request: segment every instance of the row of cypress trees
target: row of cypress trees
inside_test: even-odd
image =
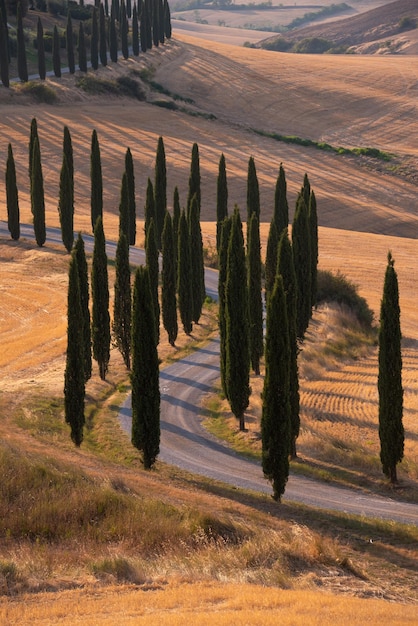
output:
[[[99,59],[102,66],[106,66],[108,62],[108,54],[112,62],[118,62],[118,52],[120,47],[124,58],[128,59],[130,55],[130,39],[134,56],[165,43],[165,39],[170,39],[172,34],[170,8],[167,0],[139,0],[138,5],[134,3],[132,12],[128,11],[124,1],[112,3],[110,17],[101,3],[92,7],[92,16],[90,54],[91,67],[96,71],[99,66]],[[10,58],[6,5],[2,1],[0,13],[0,80],[6,88],[10,86],[9,68]],[[21,6],[18,2],[17,13],[17,64],[18,76],[23,83],[28,81],[27,57]],[[70,73],[74,74],[76,70],[75,56],[75,45],[71,11],[68,12],[65,36],[67,63]],[[41,19],[38,16],[36,42],[38,61],[38,71],[40,79],[44,80],[46,76],[46,65],[44,31]],[[78,67],[80,71],[87,72],[88,68],[85,28],[82,20],[80,20],[77,41]],[[61,38],[56,24],[53,29],[52,48],[52,64],[55,77],[61,77]],[[131,19],[131,36],[129,39],[129,19]]]

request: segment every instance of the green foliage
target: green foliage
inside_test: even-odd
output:
[[[136,212],[135,189],[135,182],[134,167],[132,155],[130,148],[127,148],[125,159],[125,169],[127,180],[128,207],[129,219],[129,238],[128,245],[135,245],[136,237]]]
[[[190,335],[192,331],[193,309],[192,274],[190,243],[190,239],[187,218],[183,209],[179,222],[177,265],[177,280],[178,306],[183,327],[185,333]]]
[[[21,90],[22,92],[31,96],[35,102],[43,104],[54,104],[58,101],[58,97],[56,93],[53,88],[46,84],[33,82],[32,81],[22,85]]]
[[[98,362],[100,378],[104,381],[107,373],[110,356],[110,327],[108,273],[107,268],[107,257],[105,247],[105,240],[102,219],[100,215],[95,223],[94,232],[94,244],[92,268],[91,280],[92,290],[92,335],[93,357]]]
[[[145,470],[151,468],[154,464],[159,453],[160,435],[160,410],[159,365],[155,330],[156,326],[150,288],[149,274],[147,269],[141,266],[136,269],[133,300],[132,349],[132,371],[131,375],[132,393],[132,442],[135,447],[143,452],[143,462]]]
[[[100,3],[99,16],[99,51],[100,61],[103,67],[107,66],[107,45],[106,26],[106,22],[103,4],[104,3]]]
[[[296,330],[298,338],[303,339],[311,316],[311,248],[308,210],[302,192],[298,196],[292,230],[292,244],[297,286],[297,301]]]
[[[121,231],[119,237],[116,253],[115,265],[116,275],[114,290],[114,311],[112,327],[114,341],[123,358],[126,368],[130,369],[131,326],[131,310],[132,304],[130,278],[129,253],[129,247],[125,233]]]
[[[22,16],[22,6],[20,1],[17,6],[17,58],[18,76],[22,82],[28,82],[28,73],[25,42],[23,27]]]
[[[90,378],[92,373],[91,334],[91,322],[89,304],[89,293],[88,270],[87,262],[85,252],[84,242],[80,232],[74,246],[74,250],[77,258],[77,265],[79,277],[80,298],[83,332],[83,342],[84,348],[83,352],[84,366],[84,376],[86,383]]]
[[[60,220],[62,239],[67,252],[71,252],[73,245],[74,238],[73,225],[74,208],[73,201],[73,193],[71,187],[70,173],[66,156],[64,153],[60,175],[59,200],[58,209]]]
[[[240,430],[245,430],[245,423],[244,412],[248,405],[251,391],[249,384],[249,375],[250,365],[248,296],[246,262],[241,220],[238,208],[235,206],[228,246],[227,265],[225,292],[226,346],[226,378],[227,396],[233,413],[239,421]]]
[[[109,42],[109,46],[110,58],[112,62],[116,63],[118,59],[118,42],[116,26],[115,22],[115,18],[112,11],[112,14],[110,19]]]
[[[220,245],[218,255],[219,260],[218,265],[219,269],[218,286],[218,296],[219,310],[218,314],[219,324],[220,346],[220,368],[222,389],[226,398],[227,396],[226,373],[226,308],[225,291],[227,275],[227,262],[228,248],[232,222],[232,218],[225,217],[221,226],[221,232]]]
[[[353,312],[360,323],[366,329],[371,329],[374,319],[373,311],[369,307],[365,298],[361,297],[358,292],[358,287],[350,281],[339,271],[335,274],[329,271],[319,270],[317,277],[318,281],[317,296],[317,303],[326,302],[335,302],[343,305],[349,308]]]
[[[193,197],[196,196],[199,218],[200,220],[201,194],[201,183],[200,170],[199,151],[198,144],[194,143],[192,147],[191,162],[187,202],[187,217],[189,222],[189,213]]]
[[[261,264],[259,222],[257,214],[253,211],[248,228],[247,267],[248,276],[249,312],[249,329],[250,351],[251,366],[257,376],[260,372],[259,364],[264,351],[263,332],[263,310],[261,286]]]
[[[68,8],[67,0],[47,0],[47,5],[48,13],[56,17],[60,15],[63,16],[67,14]]]
[[[266,370],[262,398],[262,414],[261,423],[262,445],[262,465],[264,474],[272,483],[274,500],[280,500],[284,492],[289,473],[290,433],[290,412],[289,389],[290,358],[289,335],[286,301],[282,277],[278,273],[267,307],[265,360]]]
[[[85,75],[87,76],[77,77],[75,83],[77,87],[90,94],[94,95],[109,94],[121,97],[127,96],[141,101],[145,100],[145,94],[140,84],[135,80],[127,76],[121,76],[114,80],[103,79],[92,75]]]
[[[65,421],[71,426],[71,438],[77,447],[81,445],[83,438],[83,430],[85,422],[84,407],[85,390],[84,363],[83,320],[81,306],[79,278],[76,253],[72,253],[69,270],[68,300],[67,315],[68,319],[67,334],[67,346],[64,388]]]
[[[276,181],[274,203],[274,212],[273,216],[279,237],[281,235],[284,229],[288,227],[289,219],[289,214],[287,198],[287,186],[284,167],[280,164],[278,177]]]
[[[276,39],[272,40],[268,40],[264,42],[262,41],[260,45],[262,49],[280,52],[285,52],[289,51],[292,47],[293,43],[281,36]]]
[[[277,253],[280,235],[274,219],[271,220],[269,231],[267,245],[265,264],[265,286],[266,302],[273,289],[277,270]]]
[[[61,77],[61,71],[60,48],[60,43],[57,26],[55,24],[53,34],[53,47],[52,56],[54,73],[57,78]]]
[[[328,17],[343,12],[350,10],[350,6],[344,2],[339,4],[333,4],[326,6],[322,7],[319,11],[306,13],[302,17],[296,18],[288,24],[287,29],[292,30],[299,27],[304,24],[310,22],[317,20],[321,20],[325,17]]]
[[[20,216],[18,194],[16,179],[16,171],[14,158],[11,144],[9,142],[8,147],[8,155],[6,167],[5,181],[6,185],[6,198],[8,221],[8,229],[13,240],[18,240],[20,236]]]
[[[79,23],[78,50],[79,68],[81,72],[87,72],[87,57],[84,30],[83,22],[81,20]]]
[[[85,21],[90,19],[92,15],[93,9],[93,5],[89,4],[84,4],[82,5],[75,1],[69,0],[68,5],[68,11],[72,19],[76,20]]]
[[[293,52],[303,54],[322,54],[325,52],[329,51],[332,46],[332,42],[325,39],[316,37],[306,38],[302,40],[293,46]]]
[[[169,344],[174,347],[178,332],[176,292],[176,264],[175,249],[172,224],[172,219],[170,213],[166,212],[162,237],[162,316],[164,328],[167,331]]]
[[[125,236],[128,243],[129,242],[130,236],[130,224],[129,205],[128,188],[127,175],[125,170],[122,176],[120,196],[119,211],[119,236],[122,232]]]
[[[199,211],[196,194],[192,199],[189,214],[189,223],[188,223],[190,242],[191,267],[192,277],[192,295],[193,299],[192,316],[193,322],[198,323],[201,315],[203,303],[205,299],[204,263],[203,256],[203,243],[199,215]]]
[[[403,402],[401,340],[399,294],[397,275],[394,266],[394,261],[389,251],[380,313],[379,342],[379,372],[378,377],[380,457],[384,474],[390,479],[391,483],[397,483],[397,476],[396,465],[402,461],[404,453]]]
[[[228,190],[227,183],[226,166],[224,154],[222,152],[219,162],[217,182],[216,214],[217,221],[216,234],[216,248],[218,252],[220,247],[222,226],[224,220],[228,214]]]
[[[0,76],[3,86],[7,88],[9,87],[9,55],[8,34],[8,30],[5,21],[0,12]]]
[[[155,165],[154,194],[155,216],[156,237],[157,241],[158,249],[161,249],[161,239],[167,207],[167,185],[166,162],[164,143],[163,138],[160,136],[158,140]]]
[[[155,325],[155,331],[154,333],[156,344],[159,343],[160,310],[158,294],[159,274],[159,252],[157,242],[157,236],[154,218],[151,218],[147,232],[145,245],[146,253],[146,266],[148,273],[148,277],[153,308],[153,317]]]
[[[91,65],[94,70],[98,70],[99,58],[99,29],[98,20],[97,9],[96,5],[93,9],[92,20],[92,28],[90,48]]]
[[[92,133],[90,161],[91,198],[91,214],[92,230],[94,230],[97,219],[103,215],[103,186],[100,149],[97,133],[98,132],[94,129]]]
[[[36,135],[33,142],[32,166],[31,177],[31,208],[33,216],[33,220],[35,237],[38,246],[43,246],[46,239],[45,214],[44,188],[39,141],[38,136]]]
[[[417,28],[417,20],[408,16],[403,16],[399,21],[399,28],[402,30],[411,30]]]
[[[67,18],[66,37],[67,60],[70,74],[75,74],[75,67],[74,44],[74,39],[72,23],[71,14],[69,11]]]
[[[247,181],[247,229],[248,229],[252,215],[254,212],[257,216],[258,220],[260,220],[260,204],[259,187],[254,158],[250,157],[248,162]]]

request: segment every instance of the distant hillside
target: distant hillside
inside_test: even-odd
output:
[[[357,15],[332,22],[312,25],[286,33],[284,39],[293,45],[305,39],[318,38],[332,42],[334,48],[358,46],[383,39],[401,35],[418,27],[418,0],[397,0],[391,3]],[[262,41],[259,46],[266,47],[279,38],[275,36]]]

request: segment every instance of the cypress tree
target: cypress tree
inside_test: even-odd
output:
[[[198,323],[201,315],[203,303],[206,295],[205,291],[204,272],[203,249],[203,245],[197,200],[195,195],[192,200],[189,215],[189,221],[188,225],[189,229],[191,262],[192,280],[192,294],[193,298],[192,315],[193,322]]]
[[[77,258],[77,263],[79,280],[81,311],[83,334],[83,364],[84,378],[86,382],[91,378],[92,370],[91,337],[91,322],[89,304],[89,294],[88,269],[85,251],[84,242],[80,232],[74,246],[74,251]]]
[[[147,236],[151,220],[152,218],[156,223],[155,207],[154,194],[152,181],[148,178],[146,194],[146,200],[144,209],[145,215],[145,223],[144,227],[145,231],[145,236],[147,239]]]
[[[112,62],[116,63],[118,59],[118,42],[115,18],[113,10],[111,10],[110,27],[109,42],[109,46],[110,58]]]
[[[46,239],[45,214],[44,189],[40,150],[38,137],[35,136],[33,144],[32,169],[31,182],[31,204],[33,219],[35,238],[38,246],[42,247]]]
[[[141,266],[136,269],[134,288],[133,303],[132,341],[132,371],[131,375],[132,393],[132,444],[143,453],[143,464],[145,469],[151,468],[154,464],[159,453],[160,435],[160,401],[159,378],[159,365],[156,340],[154,331],[155,325],[154,312],[150,295],[150,286],[148,270]]]
[[[249,380],[250,362],[248,316],[248,293],[246,275],[246,262],[241,220],[238,208],[235,207],[228,246],[227,269],[227,274],[225,290],[226,342],[226,377],[227,395],[231,409],[238,421],[240,430],[245,430],[245,419],[244,414],[249,402],[250,391]]]
[[[157,240],[158,247],[161,249],[161,237],[164,224],[165,215],[167,208],[167,186],[166,163],[165,151],[163,139],[160,135],[158,142],[156,155],[155,170],[154,196],[156,220],[155,221]]]
[[[121,5],[121,19],[120,23],[121,41],[122,54],[125,60],[129,58],[128,32],[128,21],[126,13],[126,8],[124,0],[122,0]]]
[[[140,51],[139,29],[138,18],[136,3],[134,3],[132,17],[132,47],[134,56],[138,56]]]
[[[176,277],[177,275],[177,263],[178,245],[178,241],[179,223],[181,214],[179,194],[177,185],[174,190],[173,197],[173,217],[172,221],[174,244],[175,265],[176,271]],[[177,277],[176,280],[177,283]]]
[[[44,45],[44,36],[42,23],[40,17],[38,17],[37,26],[37,44],[38,66],[38,70],[40,79],[44,80],[46,76],[45,46]]]
[[[276,276],[277,266],[277,254],[279,239],[279,235],[275,220],[273,218],[270,224],[267,246],[265,264],[265,293],[266,303],[273,289]]]
[[[300,414],[299,380],[297,359],[298,353],[298,348],[296,330],[296,304],[297,290],[296,277],[293,259],[293,253],[288,235],[287,229],[283,230],[278,249],[277,274],[281,275],[283,282],[283,286],[286,297],[286,304],[289,334],[289,347],[290,351],[289,372],[289,391],[290,413],[290,454],[292,458],[296,458],[296,440],[299,436],[300,424]]]
[[[141,51],[145,53],[147,49],[147,9],[146,4],[144,0],[140,0],[140,37]]]
[[[274,211],[273,218],[275,222],[279,236],[281,236],[284,229],[288,227],[289,221],[289,212],[287,198],[287,186],[284,168],[281,163],[280,165],[278,177],[276,182],[274,202]]]
[[[22,12],[21,2],[18,2],[17,7],[17,62],[18,76],[22,82],[28,82],[28,76],[27,61],[25,43],[23,27]]]
[[[397,464],[402,461],[404,454],[403,402],[401,342],[399,292],[397,274],[394,268],[394,259],[389,251],[380,312],[379,343],[379,368],[378,379],[380,456],[383,472],[389,479],[392,485],[397,482]]]
[[[7,23],[8,22],[4,23],[2,15],[0,11],[0,75],[1,81],[4,87],[8,88],[10,84],[9,75],[9,59],[8,36],[8,32]]]
[[[282,277],[277,275],[273,291],[268,301],[267,307],[266,340],[265,360],[266,370],[262,398],[263,399],[261,424],[262,444],[262,465],[264,476],[272,482],[273,492],[273,498],[279,501],[284,492],[289,473],[290,419],[289,384],[289,337],[286,304],[286,297],[284,293]]]
[[[261,262],[260,243],[259,222],[256,214],[254,211],[251,216],[248,231],[248,244],[247,248],[248,252],[247,261],[248,283],[249,307],[249,337],[251,366],[256,375],[260,375],[260,360],[263,355],[264,350],[263,335],[263,309],[261,285]]]
[[[164,0],[164,28],[165,36],[167,39],[171,39],[172,34],[171,19],[170,9],[169,7],[168,0]]]
[[[165,20],[164,9],[163,0],[156,0],[158,1],[158,5],[159,31],[159,43],[164,45],[165,41]]]
[[[308,213],[302,192],[300,193],[297,201],[292,230],[292,244],[297,284],[297,311],[296,320],[297,334],[298,338],[303,339],[311,316],[311,262],[310,237]]]
[[[74,40],[72,23],[71,14],[72,13],[68,12],[66,30],[66,38],[67,60],[70,74],[75,74],[75,63],[74,44]],[[39,47],[38,49],[38,55],[39,53]]]
[[[92,23],[91,42],[90,47],[91,65],[94,70],[98,70],[99,60],[99,40],[97,8],[98,7],[94,6],[92,16]]]
[[[313,189],[310,195],[308,215],[309,222],[310,238],[311,264],[311,307],[315,306],[317,298],[317,277],[318,255],[318,224],[316,198]]]
[[[8,147],[8,155],[6,167],[5,181],[6,185],[6,197],[8,221],[8,229],[13,240],[18,240],[20,237],[20,216],[17,185],[16,180],[16,174],[15,163],[11,144],[9,142]]]
[[[37,122],[36,118],[32,118],[31,123],[30,131],[29,148],[28,152],[29,154],[29,169],[28,167],[29,174],[29,178],[31,181],[32,173],[32,169],[33,151],[35,138],[38,138],[38,142],[39,140],[38,135]]]
[[[309,203],[311,191],[311,188],[309,179],[307,173],[305,173],[304,176],[302,190],[301,190],[306,206],[309,207]]]
[[[79,62],[79,69],[83,72],[87,72],[87,57],[85,40],[83,23],[81,20],[79,23],[78,52]]]
[[[98,217],[103,215],[103,186],[100,149],[97,133],[94,128],[92,135],[90,161],[91,194],[91,214],[92,226],[93,232]]]
[[[81,304],[77,258],[74,252],[71,256],[69,271],[68,300],[68,314],[66,366],[64,380],[64,395],[65,421],[71,426],[71,439],[78,448],[83,440],[83,429],[85,422],[84,410],[85,384],[83,362],[84,364],[84,347],[83,342]]]
[[[189,215],[191,203],[195,194],[197,201],[199,218],[200,220],[201,198],[201,181],[200,172],[199,151],[198,144],[194,143],[192,148],[191,161],[191,166],[189,179],[189,183],[187,203],[187,217],[189,220]]]
[[[256,213],[258,219],[260,222],[260,202],[259,187],[254,158],[250,157],[248,162],[247,185],[247,232],[249,226],[251,217],[253,212]]]
[[[146,49],[152,49],[153,45],[152,21],[153,19],[153,0],[144,0],[145,11],[145,15],[146,19],[145,23],[146,33],[145,31],[146,39]]]
[[[157,243],[155,223],[153,217],[150,222],[146,238],[146,266],[148,270],[152,302],[154,311],[155,331],[155,339],[158,345],[159,341],[160,311],[158,294],[159,272],[159,255]]]
[[[108,365],[110,357],[110,327],[108,273],[107,268],[107,257],[105,247],[105,239],[101,215],[97,219],[94,230],[94,243],[91,280],[92,290],[92,337],[93,357],[98,362],[100,378],[105,380],[108,369]]]
[[[54,75],[59,78],[61,77],[61,71],[60,48],[60,41],[56,24],[53,31],[53,51],[52,55]]]
[[[227,264],[228,248],[232,221],[232,217],[226,217],[223,221],[221,231],[221,239],[219,251],[219,260],[218,265],[219,269],[218,284],[218,318],[220,341],[220,363],[221,383],[223,392],[226,398],[228,391],[226,383],[226,309],[225,291],[227,274]]]
[[[136,211],[135,188],[135,180],[133,158],[130,150],[128,147],[125,157],[125,170],[127,179],[128,201],[129,223],[129,236],[128,245],[135,245],[136,237]]]
[[[128,18],[131,19],[132,15],[132,5],[131,0],[127,0],[126,3],[126,13]]]
[[[164,328],[167,332],[170,345],[174,346],[178,333],[176,290],[176,273],[175,252],[172,223],[172,219],[169,212],[166,212],[162,237],[162,316]]]
[[[73,246],[74,239],[73,226],[73,218],[74,210],[71,189],[70,174],[66,156],[64,153],[60,175],[59,200],[58,209],[59,213],[62,237],[62,240],[67,251],[70,252]]]
[[[105,0],[104,7],[104,11],[107,18],[109,17],[109,4],[108,0]]]
[[[2,34],[5,38],[4,42],[5,46],[4,45],[7,56],[7,64],[11,63],[10,62],[10,46],[8,26],[8,21],[6,4],[5,0],[0,0],[0,23],[2,23],[5,28],[4,32]],[[6,55],[4,58],[6,59]]]
[[[192,276],[190,244],[190,240],[187,219],[184,210],[181,213],[179,224],[178,249],[177,261],[178,265],[177,270],[177,282],[178,304],[180,316],[184,331],[188,335],[192,333],[193,309]]]
[[[70,184],[70,188],[72,208],[74,204],[74,167],[73,152],[71,136],[68,126],[64,126],[63,137],[63,153],[66,158],[69,175]]]
[[[99,15],[99,51],[100,61],[103,67],[107,66],[107,44],[106,27],[105,12],[102,4],[100,4]]]
[[[155,47],[159,46],[159,0],[152,0],[152,42]]]
[[[217,184],[217,207],[216,211],[217,219],[216,242],[218,255],[221,239],[221,233],[223,221],[228,216],[228,195],[227,180],[225,158],[222,152],[219,162]]]
[[[123,231],[128,243],[130,238],[129,221],[129,207],[128,186],[126,170],[123,174],[122,179],[120,196],[119,213],[119,236]]]
[[[123,231],[121,231],[119,237],[116,253],[115,262],[115,266],[116,276],[114,288],[114,311],[112,328],[114,341],[123,358],[124,364],[130,371],[131,326],[131,308],[132,306],[131,295],[129,255],[129,248],[127,239]]]

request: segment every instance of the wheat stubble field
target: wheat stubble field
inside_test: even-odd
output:
[[[405,461],[399,470],[403,489],[407,495],[416,491],[418,475],[418,372],[417,248],[418,229],[417,204],[418,66],[416,57],[307,57],[240,48],[180,35],[162,49],[147,54],[145,65],[154,67],[156,80],[172,92],[194,99],[196,110],[217,116],[213,121],[130,101],[74,95],[68,76],[58,83],[51,79],[60,97],[60,104],[46,108],[0,92],[1,120],[0,154],[6,155],[8,141],[12,143],[16,162],[22,222],[30,223],[27,177],[27,149],[31,117],[37,117],[45,179],[47,226],[58,226],[57,199],[63,128],[67,123],[72,135],[75,163],[75,229],[89,232],[89,155],[91,131],[96,128],[100,140],[105,194],[105,232],[108,239],[117,239],[120,184],[126,148],[131,147],[135,165],[138,214],[142,219],[146,180],[152,178],[157,140],[163,135],[166,149],[169,199],[176,184],[185,203],[192,143],[199,143],[202,181],[202,226],[208,247],[213,246],[217,165],[222,151],[226,157],[230,206],[237,202],[245,215],[247,161],[251,154],[255,159],[260,183],[264,246],[272,210],[274,185],[280,162],[285,166],[291,215],[303,175],[307,171],[319,205],[319,268],[342,272],[357,285],[378,317],[387,253],[391,249],[399,276],[404,344],[405,425],[406,433]],[[416,607],[399,603],[417,601],[414,563],[417,545],[385,548],[399,557],[389,568],[397,571],[396,585],[390,583],[376,560],[371,584],[350,584],[331,574],[303,577],[303,610],[297,595],[263,587],[262,592],[242,582],[239,589],[217,582],[195,587],[187,573],[154,577],[148,595],[144,584],[140,592],[128,585],[96,588],[88,576],[78,573],[84,590],[69,590],[62,570],[49,587],[57,592],[13,598],[0,605],[3,623],[139,623],[177,624],[193,615],[194,624],[276,623],[279,614],[283,623],[324,623],[413,623]],[[51,450],[50,441],[15,427],[11,413],[34,395],[52,397],[61,394],[65,354],[67,257],[61,249],[49,246],[40,251],[30,242],[15,243],[1,239],[0,317],[2,340],[0,360],[1,392],[1,437],[10,445],[75,464],[98,478],[121,477],[149,489],[157,479],[102,463],[94,455],[65,446]],[[350,453],[349,471],[361,477],[371,471],[379,476],[379,465],[362,464],[359,456],[377,456],[377,352],[372,348],[360,360],[306,371],[301,381],[302,401],[301,456],[332,471],[342,460],[336,441]],[[254,133],[253,129],[328,142],[334,146],[378,148],[395,156],[388,163],[362,157],[343,157],[310,148],[280,143]],[[145,62],[130,60],[99,71],[106,76],[124,72]],[[124,375],[116,358],[110,366],[109,387]],[[17,546],[1,555],[29,561],[25,546]],[[332,334],[332,318],[314,319],[321,332]],[[180,501],[184,496],[165,486],[161,493],[170,501]],[[90,383],[90,395],[107,391],[97,380]],[[311,594],[319,586],[346,595]],[[356,595],[390,598],[393,602],[349,598]],[[5,190],[0,186],[1,219],[5,219]],[[208,495],[201,505],[229,508],[227,502],[215,505]],[[239,517],[250,514],[235,503]],[[189,501],[203,498],[191,492]],[[373,479],[382,488],[382,477]],[[202,581],[208,576],[202,566]]]

